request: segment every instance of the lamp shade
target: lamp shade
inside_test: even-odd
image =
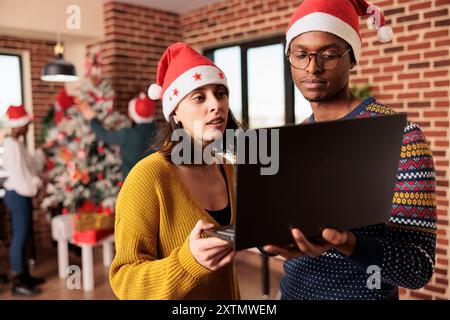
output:
[[[51,61],[45,65],[42,71],[41,78],[42,81],[62,82],[77,81],[78,79],[76,72],[75,66],[69,62],[65,60],[62,53],[58,53],[53,61]]]

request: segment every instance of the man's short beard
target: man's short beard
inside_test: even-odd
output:
[[[313,99],[309,99],[305,97],[306,100],[311,103],[316,103],[325,101],[329,100],[326,97],[322,98]]]
[[[331,96],[327,96],[311,99],[310,99],[306,97],[304,98],[311,103],[311,102],[314,103],[325,102],[330,100],[336,96],[338,94],[336,93]]]
[[[322,97],[314,99],[309,99],[306,97],[304,98],[308,101],[314,103],[324,102],[332,100],[336,97],[340,95],[344,89],[348,88],[348,81],[347,84],[344,85],[341,90],[339,90],[331,95],[326,95]]]

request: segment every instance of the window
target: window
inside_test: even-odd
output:
[[[312,113],[309,102],[305,99],[294,85],[290,73],[290,66],[284,55],[284,36],[278,37],[205,50],[204,54],[216,63],[226,74],[230,89],[230,107],[237,119],[250,128],[281,126],[287,124],[300,123]]]
[[[11,105],[19,105],[23,103],[22,66],[21,60],[21,56],[12,54],[6,54],[0,53],[0,115],[4,115],[7,109]]]
[[[247,53],[248,93],[248,103],[249,127],[255,128],[273,126],[281,126],[285,123],[284,68],[283,53],[284,47],[281,43],[253,48],[248,48]]]
[[[294,86],[295,92],[294,100],[295,102],[295,107],[294,111],[295,115],[295,123],[297,124],[301,123],[306,119],[312,114],[312,111],[310,103],[303,96],[297,87]]]
[[[0,53],[0,118],[3,118],[9,105],[18,105],[23,104],[23,93],[22,70],[21,56],[19,55]],[[7,174],[3,168],[3,162],[2,158],[3,154],[2,139],[2,134],[0,131],[0,198],[4,197],[4,190],[2,190],[2,185],[7,175]],[[1,121],[0,123],[0,130],[1,128]]]
[[[242,122],[242,89],[241,66],[241,50],[239,46],[231,47],[220,49],[215,50],[213,59],[226,75],[230,92],[229,100],[231,109],[236,119]]]

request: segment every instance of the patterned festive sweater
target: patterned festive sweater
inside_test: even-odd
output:
[[[390,218],[387,224],[380,224],[353,230],[357,239],[357,245],[354,253],[347,257],[342,255],[334,248],[317,257],[303,257],[287,260],[284,265],[285,275],[280,286],[283,299],[398,299],[398,286],[416,290],[426,285],[433,274],[435,257],[436,225],[435,173],[431,151],[424,135],[417,124],[408,122],[405,128]],[[395,112],[369,97],[343,119],[371,117],[383,114],[391,114]],[[312,115],[309,122],[315,122]],[[376,281],[378,274],[380,281]]]

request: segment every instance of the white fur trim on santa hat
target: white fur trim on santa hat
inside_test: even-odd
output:
[[[332,33],[349,43],[352,48],[356,60],[359,60],[361,49],[361,40],[357,31],[351,26],[342,20],[330,14],[320,12],[316,12],[307,15],[296,21],[289,29],[286,35],[286,54],[288,51],[292,40],[299,35],[311,31],[320,31]]]
[[[171,84],[165,91],[163,95],[163,112],[166,119],[168,121],[170,115],[175,109],[181,100],[187,95],[195,89],[210,84],[222,84],[228,88],[227,80],[223,72],[217,67],[209,65],[202,65],[190,69],[182,74],[174,81]]]
[[[15,128],[23,126],[31,122],[33,120],[27,115],[24,116],[18,119],[11,120],[7,120],[5,124],[5,127],[10,128]]]
[[[154,120],[154,116],[149,117],[147,118],[143,117],[138,114],[137,114],[135,106],[136,104],[136,98],[133,98],[128,104],[128,111],[129,115],[134,122],[138,124],[145,123],[149,123],[153,121]]]

